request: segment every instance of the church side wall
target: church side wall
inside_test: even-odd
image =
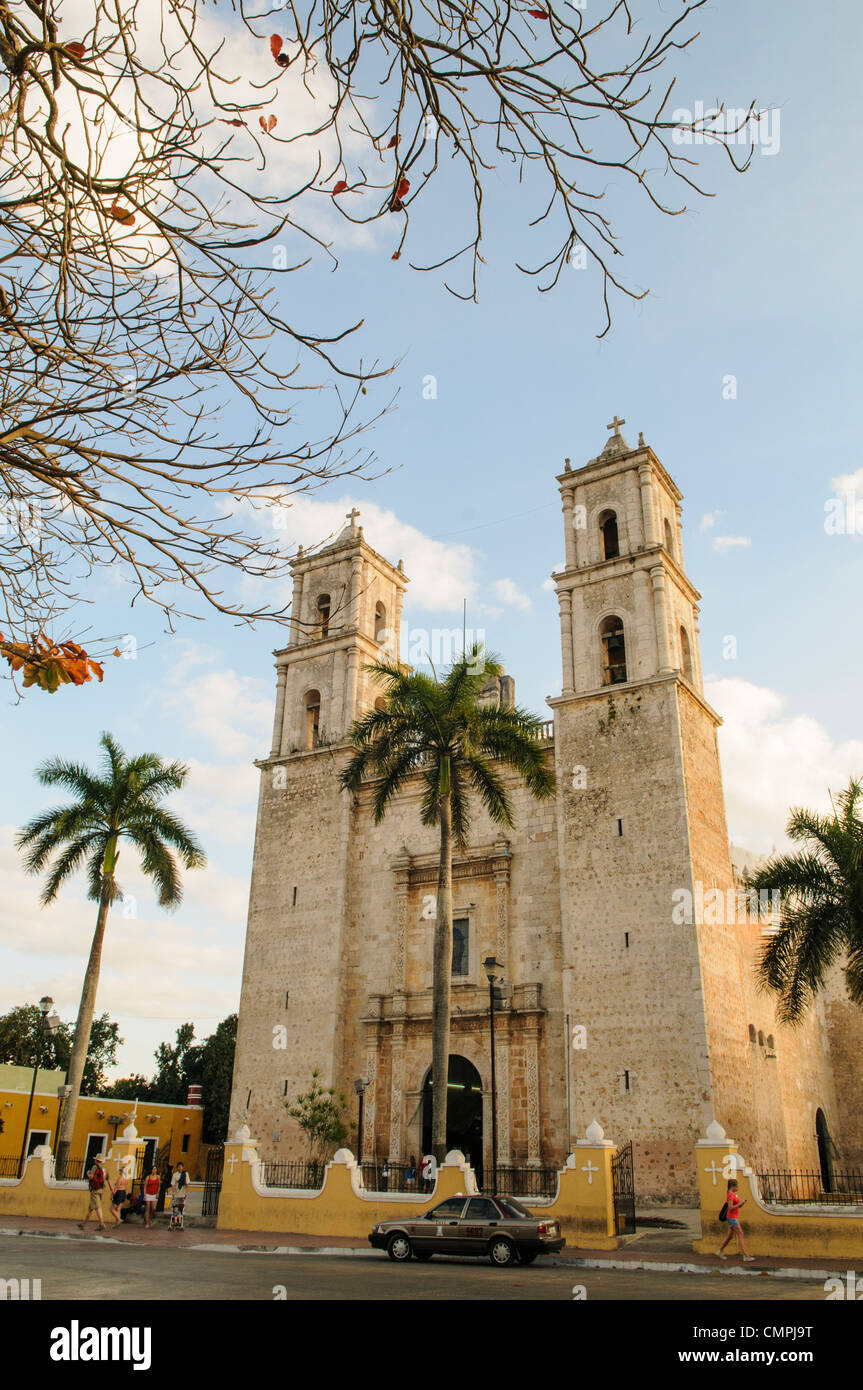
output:
[[[309,1089],[312,1071],[318,1069],[322,1086],[332,1085],[337,1073],[336,1037],[340,1022],[339,991],[349,799],[338,789],[338,758],[327,749],[282,762],[272,762],[263,769],[247,936],[231,1113],[231,1130],[243,1121],[248,1091],[252,1093],[248,1124],[260,1141],[262,1157],[305,1158],[306,1142],[284,1109],[286,1081],[288,1100]]]
[[[690,871],[686,813],[672,681],[556,705],[556,736],[559,785],[561,890],[563,908],[565,1001],[573,1023],[587,1028],[586,1048],[572,1051],[574,1126],[580,1135],[594,1118],[618,1141],[634,1139],[636,1186],[640,1196],[679,1197],[693,1191],[691,1146],[713,1114],[695,929],[672,923],[671,887],[688,883]],[[573,785],[573,769],[584,768],[586,786]]]

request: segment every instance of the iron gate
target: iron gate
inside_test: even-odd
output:
[[[612,1161],[613,1198],[616,1235],[636,1234],[633,1151],[632,1140],[617,1149]]]
[[[220,1145],[211,1149],[207,1156],[202,1212],[202,1216],[218,1216],[224,1161],[224,1147]]]

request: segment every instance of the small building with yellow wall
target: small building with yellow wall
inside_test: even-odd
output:
[[[79,1096],[70,1155],[69,1178],[83,1177],[89,1162],[97,1152],[107,1154],[114,1140],[133,1119],[143,1149],[145,1169],[159,1156],[160,1162],[183,1162],[194,1180],[199,1178],[202,1159],[201,1144],[203,1109],[200,1105],[176,1105],[155,1101]],[[12,1176],[4,1170],[20,1155],[27,1125],[26,1154],[32,1154],[37,1147],[46,1143],[54,1152],[62,1102],[58,1092],[66,1083],[63,1070],[39,1069],[28,1126],[26,1122],[34,1069],[0,1063],[0,1118],[4,1122],[0,1138],[0,1176]]]

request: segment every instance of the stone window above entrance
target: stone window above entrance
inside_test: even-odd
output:
[[[453,943],[452,974],[453,978],[463,978],[468,976],[470,972],[469,939],[470,935],[469,928],[470,924],[468,917],[462,917],[453,920]]]

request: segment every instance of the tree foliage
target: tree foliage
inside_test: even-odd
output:
[[[332,1149],[344,1145],[355,1123],[346,1124],[345,1117],[347,1106],[346,1098],[332,1087],[325,1089],[320,1084],[319,1072],[315,1070],[312,1074],[310,1091],[283,1102],[289,1116],[295,1120],[307,1138],[309,1161],[323,1162],[328,1158]]]
[[[68,1070],[73,1030],[70,1022],[62,1021],[51,1038],[43,1038],[42,1016],[38,1005],[24,1005],[15,1007],[0,1017],[0,1062],[29,1067],[34,1066],[38,1054],[44,1067]],[[104,1094],[108,1069],[116,1064],[117,1049],[124,1041],[119,1035],[119,1025],[104,1013],[93,1019],[82,1082],[82,1092],[92,1096]]]
[[[154,1053],[158,1067],[151,1080],[139,1074],[118,1080],[102,1093],[116,1098],[150,1100],[166,1104],[186,1104],[189,1085],[201,1085],[204,1116],[202,1137],[205,1143],[223,1142],[227,1134],[238,1016],[235,1012],[220,1022],[215,1031],[200,1043],[194,1041],[194,1024],[185,1022],[178,1028],[174,1043],[161,1043]]]
[[[86,597],[86,578],[106,565],[172,618],[208,606],[243,619],[285,617],[287,586],[244,584],[234,598],[222,586],[232,570],[253,580],[286,578],[288,558],[269,522],[272,503],[374,466],[358,435],[372,422],[360,411],[369,380],[391,369],[363,359],[353,337],[362,321],[343,321],[337,287],[319,297],[319,323],[297,323],[285,281],[324,260],[335,269],[339,224],[381,224],[374,253],[399,260],[423,213],[413,268],[466,272],[448,289],[475,299],[487,235],[486,202],[492,190],[517,188],[525,226],[515,228],[518,266],[550,290],[577,251],[597,270],[608,329],[612,291],[639,296],[619,275],[618,194],[628,186],[645,207],[677,215],[697,184],[691,144],[675,143],[680,124],[671,108],[678,57],[697,36],[692,22],[707,0],[684,0],[670,17],[659,0],[605,0],[601,6],[513,7],[504,0],[299,1],[262,13],[245,0],[92,0],[85,17],[59,0],[0,0],[0,503],[7,526],[0,595],[5,610],[0,655],[17,655],[33,682],[46,688],[39,651],[61,647],[63,615]],[[736,168],[749,160],[713,129],[711,112],[687,128],[720,145]]]
[[[863,782],[852,777],[847,788],[837,796],[833,814],[826,817],[805,809],[792,809],[786,831],[789,838],[801,847],[797,853],[777,856],[746,880],[749,889],[780,892],[780,919],[778,928],[765,943],[759,968],[760,986],[778,996],[777,1016],[782,1022],[794,1025],[801,1023],[825,982],[827,972],[840,961],[844,963],[844,977],[850,999],[863,1007]]]

